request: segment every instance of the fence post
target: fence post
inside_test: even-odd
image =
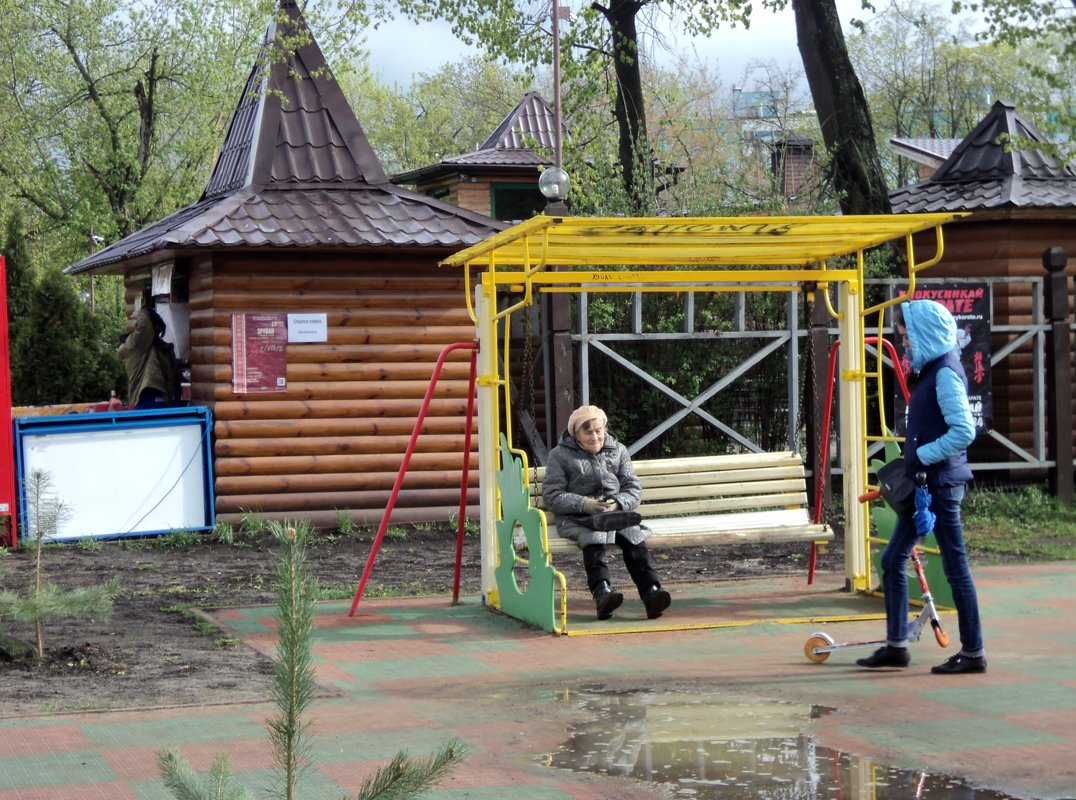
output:
[[[1047,452],[1056,463],[1050,471],[1050,491],[1061,501],[1069,505],[1073,504],[1073,403],[1070,328],[1068,309],[1068,279],[1064,272],[1067,262],[1067,252],[1059,246],[1045,250],[1042,257],[1043,268],[1047,271],[1044,300],[1048,330],[1046,336],[1047,407]]]

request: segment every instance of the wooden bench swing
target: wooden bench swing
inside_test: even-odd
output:
[[[633,465],[643,487],[640,511],[653,534],[648,540],[649,547],[703,546],[754,543],[820,542],[833,539],[833,531],[827,524],[814,522],[808,510],[808,494],[804,464],[800,454],[786,451],[728,455],[636,460]],[[549,553],[579,552],[574,541],[557,536],[555,526],[546,518]],[[538,467],[530,485],[533,505],[542,510],[541,486],[545,473],[545,467]]]
[[[525,452],[511,448],[511,417],[503,421],[498,409],[511,406],[507,383],[499,371],[498,325],[503,325],[506,362],[512,313],[531,304],[539,292],[738,291],[798,291],[807,283],[820,288],[839,327],[841,340],[856,343],[841,349],[842,462],[844,485],[846,589],[868,591],[867,511],[856,500],[866,485],[867,465],[864,317],[863,290],[863,250],[905,236],[911,275],[941,258],[941,225],[959,215],[925,214],[884,217],[668,218],[593,218],[535,217],[442,261],[443,266],[464,267],[465,285],[476,287],[466,301],[478,332],[478,421],[483,603],[518,619],[551,632],[568,634],[565,577],[552,566],[552,553],[579,552],[574,542],[559,538],[540,506],[544,467],[529,471]],[[810,518],[804,464],[799,453],[779,452],[634,461],[643,489],[641,513],[654,534],[648,541],[655,547],[762,542],[820,542],[834,538],[828,525]],[[915,265],[910,242],[913,232],[934,229],[938,249],[932,262]],[[831,268],[828,259],[853,253],[856,267]],[[675,630],[684,627],[664,619],[647,626],[647,630]],[[504,288],[523,298],[506,305],[497,294]],[[831,306],[830,286],[837,287],[838,311]],[[524,587],[516,574],[521,565],[527,570]],[[470,270],[482,270],[476,281]]]

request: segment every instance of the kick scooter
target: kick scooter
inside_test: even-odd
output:
[[[910,558],[914,568],[922,594],[923,608],[909,628],[908,633],[910,642],[918,642],[928,619],[938,644],[943,648],[948,646],[949,638],[942,625],[929,588],[917,550],[913,547]],[[824,663],[831,653],[841,650],[865,647],[878,647],[887,644],[886,639],[858,642],[836,643],[832,637],[823,632],[815,632],[804,645],[804,653],[807,659],[814,663]],[[867,502],[882,496],[879,490],[874,490],[858,497],[861,502]],[[917,475],[920,485],[925,485],[925,475]]]

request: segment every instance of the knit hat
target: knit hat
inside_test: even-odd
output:
[[[603,426],[607,423],[607,416],[599,407],[591,405],[586,405],[580,407],[573,411],[569,418],[567,427],[570,435],[575,437],[577,431],[584,423],[598,418]]]

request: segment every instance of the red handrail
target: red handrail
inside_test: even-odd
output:
[[[448,344],[442,351],[436,363],[429,385],[418,414],[412,434],[373,543],[372,548],[349,611],[349,616],[353,616],[362,598],[372,567],[380,546],[412,456],[440,374],[447,356],[453,351],[464,349],[472,351],[471,368],[471,380],[468,405],[469,411],[473,408],[475,386],[474,381],[475,375],[477,344],[473,342]],[[468,433],[468,445],[464,455],[465,461],[464,482],[462,492],[460,522],[460,530],[462,531],[465,504],[467,467],[469,455],[469,441],[471,418],[468,413],[467,429]],[[457,544],[458,559],[462,555]]]
[[[468,486],[470,457],[471,453],[471,440],[473,425],[473,413],[475,402],[475,394],[477,367],[477,347],[473,347],[471,351],[468,398],[468,403],[466,415],[465,438],[463,456],[464,460],[463,464],[458,522],[453,589],[453,603],[458,603],[459,599],[461,576],[462,552],[465,530],[466,501]]]
[[[816,474],[815,509],[815,524],[821,523],[822,504],[825,477],[828,470],[829,436],[832,414],[832,404],[837,358],[840,343],[839,339],[831,345],[829,356],[827,380],[827,389],[819,447],[818,469]],[[892,343],[885,339],[874,336],[864,338],[865,344],[881,344],[886,350],[893,364],[895,374],[906,403],[910,397],[903,368]],[[817,546],[812,542],[810,551],[808,581],[808,585],[813,583],[817,557]]]

